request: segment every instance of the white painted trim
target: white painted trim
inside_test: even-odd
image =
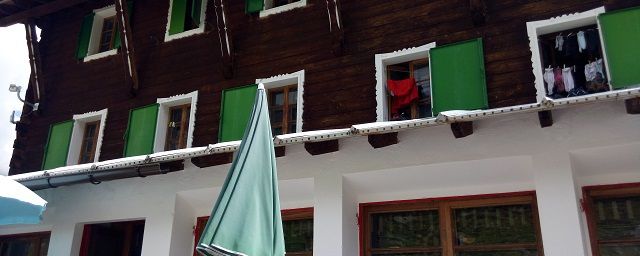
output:
[[[296,72],[288,74],[283,74],[275,76],[268,78],[260,79],[256,79],[256,83],[258,84],[262,83],[267,90],[284,86],[289,85],[296,83],[298,91],[297,96],[297,100],[296,133],[302,132],[304,103],[303,101],[304,89],[304,81],[305,71],[301,70]]]
[[[429,57],[429,50],[435,47],[437,43],[433,42],[428,44],[416,47],[404,49],[388,53],[378,54],[375,55],[376,81],[376,97],[377,105],[376,110],[377,118],[377,122],[388,121],[387,110],[388,106],[386,94],[386,75],[385,68],[387,65],[391,65]]]
[[[82,138],[84,134],[85,123],[96,121],[100,120],[100,125],[98,131],[98,138],[96,144],[96,150],[94,156],[93,163],[99,162],[99,158],[101,151],[101,146],[102,144],[108,109],[105,108],[99,111],[91,112],[86,113],[73,116],[74,123],[72,132],[72,136],[70,142],[69,150],[67,158],[67,165],[74,165],[78,164],[80,151],[82,144]]]
[[[197,28],[172,35],[169,34],[169,32],[171,21],[171,15],[173,0],[169,0],[170,2],[168,12],[166,28],[165,33],[164,42],[168,42],[174,40],[191,36],[204,33],[205,29],[206,15],[206,11],[208,0],[202,0],[202,7],[201,11],[199,27]]]
[[[292,10],[297,8],[301,8],[306,6],[307,4],[307,0],[302,0],[284,5],[272,8],[273,2],[272,0],[265,0],[265,10],[260,11],[259,16],[261,18],[280,13]]]
[[[111,17],[116,15],[115,5],[110,5],[102,8],[93,10],[95,16],[94,17],[87,52],[87,57],[83,58],[83,62],[86,62],[107,57],[118,53],[118,49],[113,49],[106,51],[102,52],[98,52],[99,42],[101,35],[102,28],[105,18]]]
[[[198,91],[194,91],[190,93],[178,95],[166,98],[160,98],[156,100],[159,105],[154,144],[154,152],[160,152],[164,151],[167,129],[166,124],[168,122],[169,114],[169,108],[179,105],[191,103],[191,105],[187,135],[187,141],[186,148],[192,147],[194,126],[195,126],[195,116],[197,105]]]
[[[597,16],[605,12],[605,7],[600,7],[595,9],[579,13],[569,14],[539,21],[527,22],[527,30],[529,38],[532,55],[531,61],[535,80],[535,86],[537,93],[536,97],[538,102],[542,102],[546,96],[543,75],[543,69],[541,61],[541,54],[539,48],[539,43],[538,36],[574,28],[590,25],[597,24]]]

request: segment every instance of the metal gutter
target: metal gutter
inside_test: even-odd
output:
[[[180,161],[191,158],[236,151],[239,147],[241,141],[232,141],[223,143],[211,144],[205,147],[200,147],[161,152],[147,155],[123,158],[94,163],[61,167],[49,170],[14,175],[10,177],[32,189],[40,189],[82,183],[98,183],[102,181],[162,174],[176,170],[175,166],[162,166],[166,163]],[[274,136],[274,146],[283,146],[311,142],[316,142],[377,134],[388,133],[460,122],[471,121],[511,114],[533,112],[550,110],[589,103],[619,100],[640,97],[640,88],[633,88],[562,99],[546,99],[539,103],[526,104],[508,107],[485,110],[463,111],[446,111],[434,118],[399,121],[379,122],[354,125],[350,128],[304,132]]]

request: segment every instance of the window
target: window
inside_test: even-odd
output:
[[[544,20],[527,23],[538,102],[546,97],[555,98],[562,98],[579,96],[636,86],[640,83],[640,74],[630,67],[640,65],[640,51],[632,41],[640,39],[637,33],[620,32],[618,28],[629,25],[631,30],[640,30],[640,8],[635,8],[606,13],[604,6],[590,11],[562,16]]]
[[[166,98],[161,98],[157,100],[158,106],[157,129],[155,133],[154,152],[158,152],[171,150],[182,149],[191,147],[195,122],[195,113],[198,95],[196,91],[186,94],[178,95]]]
[[[435,116],[443,111],[454,110],[470,110],[483,109],[488,107],[484,69],[483,45],[481,39],[476,39],[438,47],[433,43],[417,47],[389,53],[375,55],[376,79],[377,121],[403,120],[417,118],[423,118]]]
[[[99,160],[101,146],[107,114],[107,109],[73,116],[73,130],[70,143],[67,164],[80,164],[96,162]]]
[[[184,148],[186,147],[188,125],[189,121],[190,105],[186,104],[184,105],[177,106],[169,108],[169,121],[167,124],[167,129],[165,145],[165,150],[172,150]]]
[[[586,210],[591,239],[592,253],[595,256],[640,255],[640,219],[640,184],[626,184],[628,185],[594,187],[585,189],[585,197],[587,205]]]
[[[510,196],[502,195],[452,199],[418,200],[384,204],[374,203],[361,205],[360,213],[363,218],[362,236],[364,240],[362,247],[363,255],[443,255],[448,256],[457,255],[472,256],[481,255],[514,256],[518,255],[533,256],[542,251],[537,212],[533,193],[518,193],[522,195]]]
[[[262,83],[267,91],[268,95],[268,101],[270,113],[271,125],[273,130],[272,132],[274,136],[284,134],[302,132],[302,110],[303,106],[302,102],[304,79],[304,70],[296,72],[290,74],[286,74],[264,79],[257,79],[255,83]]]
[[[76,58],[84,61],[88,61],[97,59],[116,54],[117,50],[120,46],[120,31],[116,14],[115,7],[112,5],[101,9],[97,9],[84,17],[80,31],[78,44],[76,52]],[[133,2],[128,2],[128,15],[130,16],[133,11]]]
[[[283,225],[283,232],[285,240],[285,250],[287,256],[313,256],[313,208],[302,208],[298,209],[281,210]],[[197,244],[207,223],[209,217],[207,216],[197,218],[194,235],[195,235],[195,240],[194,244]],[[194,247],[194,256],[198,256],[198,255]]]
[[[247,13],[259,13],[259,17],[264,17],[275,14],[302,7],[306,6],[307,0],[246,0],[246,9],[245,7]]]
[[[167,28],[165,36],[165,42],[189,36],[196,34],[203,33],[205,28],[205,13],[207,0],[170,0],[170,5]]]
[[[115,222],[106,223],[90,224],[84,225],[83,234],[80,251],[80,256],[96,256],[100,255],[119,256],[140,256],[141,254],[145,223],[144,219],[137,221]]]
[[[48,252],[50,233],[48,232],[44,232],[42,233],[36,233],[12,235],[4,236],[0,236],[0,255],[5,256],[46,256]]]

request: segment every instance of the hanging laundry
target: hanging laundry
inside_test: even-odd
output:
[[[596,55],[599,55],[600,47],[600,43],[599,34],[597,30],[593,29],[590,29],[585,32],[585,38],[587,50],[588,53]]]
[[[557,37],[556,35],[556,40],[555,49],[559,50],[557,51],[562,51],[563,49],[564,41],[564,37],[562,35],[558,35]]]
[[[392,114],[399,114],[399,110],[405,107],[410,105],[413,101],[418,99],[418,92],[416,84],[413,78],[401,80],[387,80],[387,87],[392,94],[391,110]]]
[[[562,77],[565,90],[567,92],[571,91],[574,87],[575,89],[575,84],[572,72],[572,68],[570,67],[562,69]]]
[[[554,75],[555,81],[554,83],[555,93],[559,93],[566,92],[563,79],[563,73],[561,68],[557,68],[555,69],[554,70]]]
[[[547,94],[549,95],[553,94],[553,90],[555,82],[555,76],[553,70],[553,68],[546,68],[544,73],[543,76],[543,80],[546,82],[547,86]]]
[[[596,62],[592,62],[587,64],[586,63],[584,71],[587,82],[592,81],[596,78],[597,70],[595,63]]]
[[[583,31],[579,31],[577,34],[577,40],[579,48],[579,52],[582,53],[584,49],[585,51],[587,48],[587,43],[585,37],[585,32]]]

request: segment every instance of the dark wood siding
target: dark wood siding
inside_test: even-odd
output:
[[[131,97],[125,81],[125,71],[120,54],[85,63],[75,60],[77,38],[83,15],[113,2],[100,0],[88,2],[44,18],[41,45],[46,97],[41,114],[27,117],[16,142],[20,149],[16,149],[11,165],[11,174],[40,170],[44,144],[50,123],[71,119],[72,115],[109,108],[100,161],[122,157],[124,144],[123,138],[130,109],[152,103],[158,98],[199,90],[199,95],[193,146],[202,146],[217,141],[221,93],[223,89],[252,83],[257,79],[305,69],[303,131],[338,128],[376,120],[375,77],[374,55],[435,42],[440,45],[481,37],[484,43],[489,106],[493,108],[535,102],[535,92],[526,22],[592,9],[604,5],[608,8],[619,8],[640,5],[640,0],[595,1],[591,0],[543,1],[510,0],[486,1],[488,12],[486,22],[478,27],[473,24],[468,0],[341,0],[345,38],[344,55],[336,57],[333,53],[325,0],[309,0],[306,7],[262,18],[244,14],[244,1],[230,0],[227,11],[235,49],[235,75],[231,80],[223,77],[220,64],[220,51],[211,4],[207,13],[207,33],[163,43],[167,22],[168,0],[135,0],[131,23],[139,70],[140,91],[136,97]]]

